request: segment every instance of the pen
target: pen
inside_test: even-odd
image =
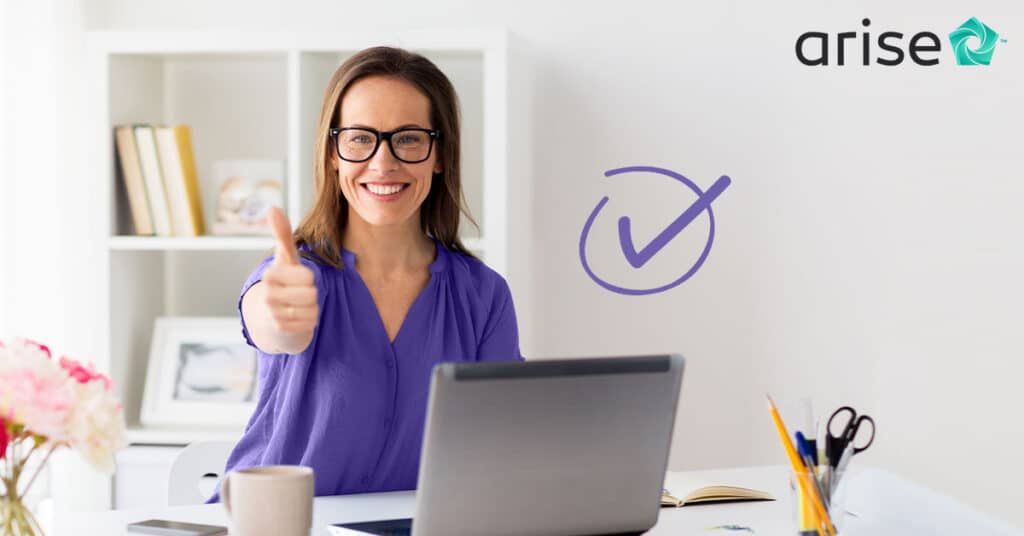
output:
[[[826,459],[824,473],[822,476],[823,480],[823,484],[825,488],[829,489],[831,497],[832,492],[832,488],[831,484],[833,475],[831,466],[827,463]]]
[[[815,485],[819,495],[821,497],[826,508],[828,508],[829,502],[829,494],[826,494],[822,483],[815,476],[814,481],[814,485]],[[803,459],[805,465],[813,471],[813,459],[809,456],[804,456]]]
[[[833,480],[830,484],[830,494],[834,492],[840,480],[843,476],[848,465],[853,455],[854,447],[852,442],[847,445],[842,454],[836,467]]]
[[[806,431],[805,435],[815,467],[818,465],[818,457],[816,440],[817,434],[817,429],[813,411],[812,402],[810,398],[803,398],[802,401],[804,412]]]
[[[820,475],[817,470],[817,466],[812,455],[813,450],[810,443],[800,431],[796,431],[796,436],[798,452],[806,467],[815,477],[814,482],[827,509],[829,502],[829,494],[825,494],[825,488],[823,482],[819,480]]]
[[[823,485],[826,489],[830,489],[830,482],[832,474],[828,456],[823,441],[823,444],[818,448],[819,454],[818,458],[820,474],[822,479]]]
[[[790,439],[787,431],[770,396],[766,395],[768,400],[771,417],[782,441],[785,450],[802,491],[811,501],[814,511],[818,518],[818,525],[817,530],[819,534],[823,532],[829,536],[833,536],[835,531],[821,498],[813,484],[808,481],[807,472],[802,470],[803,465]]]
[[[809,442],[801,431],[796,431],[795,434],[797,452],[801,458],[807,457],[811,457],[813,461],[813,456]],[[813,469],[816,464],[812,464],[809,468]]]
[[[818,479],[817,467],[813,459],[811,445],[802,432],[796,431],[796,437],[798,453],[807,469],[814,475],[814,483],[827,509],[829,502],[829,494],[826,494],[822,483]]]
[[[818,485],[817,478],[808,450],[809,446],[805,437],[800,430],[795,431],[794,444],[798,455],[803,465],[803,469],[813,475],[819,494],[824,498],[821,487]],[[807,495],[801,494],[798,498],[799,503],[800,519],[801,528],[806,529],[814,526],[815,520],[813,508]]]

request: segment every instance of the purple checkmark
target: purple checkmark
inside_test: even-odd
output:
[[[701,213],[709,208],[711,204],[731,183],[731,179],[723,174],[704,193],[699,195],[696,201],[638,252],[635,247],[632,237],[630,217],[624,216],[619,219],[619,234],[620,244],[627,261],[635,268],[640,268],[649,261]]]
[[[708,228],[707,239],[695,262],[674,280],[656,287],[644,288],[627,288],[605,280],[592,270],[587,258],[586,251],[591,228],[610,199],[606,196],[599,201],[588,217],[581,232],[578,251],[581,264],[587,275],[598,285],[612,292],[629,296],[651,295],[667,291],[690,279],[701,267],[709,255],[714,241],[716,225],[714,211],[711,203],[732,180],[724,176],[706,192],[685,176],[668,169],[649,166],[630,166],[605,171],[604,176],[611,178],[622,174],[637,173],[652,173],[668,177],[679,182],[695,194],[699,201],[687,211],[692,213],[688,218],[685,214],[676,220],[669,228],[679,226],[677,230],[663,232],[654,242],[660,239],[667,243],[702,211],[707,210]],[[627,221],[625,228],[621,228],[620,235],[625,237],[621,244],[628,257],[631,253],[642,265],[665,245],[648,245],[641,254],[635,253]]]

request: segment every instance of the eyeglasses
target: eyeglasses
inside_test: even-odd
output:
[[[382,141],[387,141],[392,155],[400,161],[407,163],[418,163],[427,160],[430,156],[434,140],[439,138],[441,131],[418,128],[407,128],[386,132],[365,128],[347,128],[330,128],[329,135],[334,141],[338,156],[343,160],[356,163],[367,161],[375,155]]]

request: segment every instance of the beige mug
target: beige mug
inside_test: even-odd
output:
[[[228,513],[231,536],[308,536],[312,525],[312,507],[314,492],[314,472],[310,467],[291,465],[277,466],[255,467],[231,472],[224,477],[221,487],[221,499]]]

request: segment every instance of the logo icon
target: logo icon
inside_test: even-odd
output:
[[[958,65],[989,65],[998,39],[999,34],[973,16],[949,34],[950,41],[955,53],[956,60]],[[972,38],[976,38],[977,48],[971,48]]]

